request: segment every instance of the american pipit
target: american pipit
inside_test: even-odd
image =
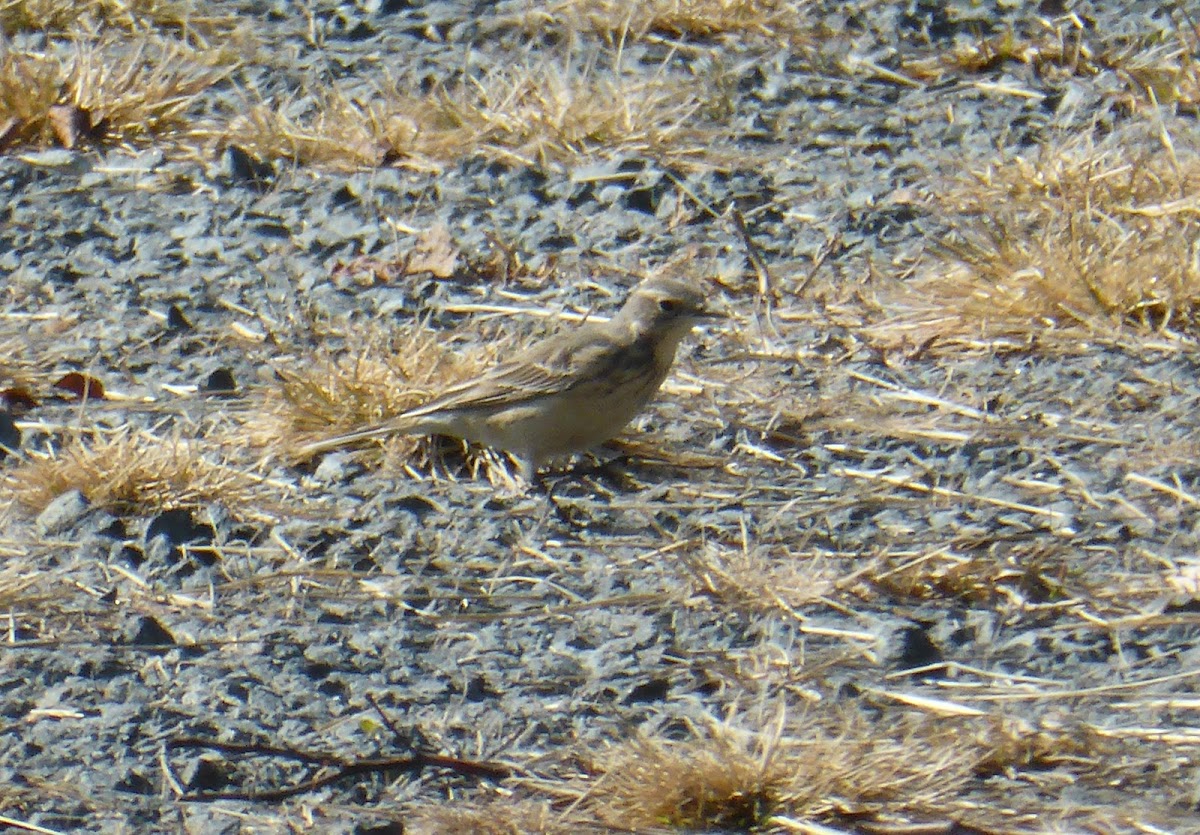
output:
[[[297,451],[301,458],[363,440],[395,434],[440,434],[476,442],[508,452],[519,462],[523,478],[531,482],[537,469],[551,459],[593,447],[615,436],[648,404],[667,376],[680,343],[698,322],[722,316],[706,309],[703,293],[678,279],[649,279],[636,287],[615,317],[605,322],[589,322],[552,336],[476,378],[446,389],[426,403],[373,426],[303,446]]]

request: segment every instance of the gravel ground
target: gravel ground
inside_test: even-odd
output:
[[[949,178],[1072,133],[1121,134],[1132,117],[1118,105],[1119,73],[1069,74],[1011,60],[933,84],[903,84],[885,73],[995,32],[1040,32],[1036,10],[999,5],[875,4],[856,12],[830,2],[814,11],[816,43],[783,45],[768,38],[699,39],[673,52],[668,37],[628,43],[623,61],[729,87],[729,111],[695,116],[733,129],[719,167],[629,150],[537,165],[478,155],[433,171],[394,166],[347,174],[281,162],[252,167],[235,147],[194,160],[164,149],[14,152],[0,159],[1,384],[30,386],[41,403],[17,421],[24,455],[58,447],[77,434],[119,426],[186,443],[255,474],[254,500],[157,510],[111,508],[69,491],[43,511],[0,514],[0,597],[9,615],[0,657],[0,813],[61,832],[361,831],[399,819],[412,831],[450,831],[440,812],[506,799],[569,802],[596,756],[635,737],[688,741],[721,724],[761,732],[783,711],[791,734],[893,741],[900,753],[875,753],[881,772],[912,754],[912,793],[828,797],[813,819],[846,831],[917,821],[953,831],[1200,831],[1194,722],[1196,603],[1168,586],[1197,551],[1197,354],[1191,340],[1131,332],[993,341],[940,350],[884,344],[873,336],[888,291],[948,229],[924,198]],[[552,472],[550,492],[510,493],[453,467],[437,478],[352,452],[298,467],[251,445],[245,422],[288,370],[424,316],[436,331],[521,341],[548,327],[523,309],[611,312],[636,276],[660,266],[720,277],[713,301],[735,317],[691,339],[658,403],[627,432],[629,458]],[[275,97],[316,81],[367,91],[386,76],[417,87],[461,72],[563,59],[571,46],[515,23],[528,3],[322,4],[303,14],[290,3],[212,3],[210,12],[251,16],[265,56],[238,71],[195,119],[238,106],[238,87]],[[302,779],[287,761],[169,748],[180,737],[271,743],[361,758],[408,753],[387,734],[372,733],[370,697],[429,751],[509,764],[520,779],[496,782],[436,770],[344,781],[282,802],[189,802],[178,794],[270,788]],[[362,255],[394,263],[433,227],[446,229],[462,265],[453,275],[363,283],[342,268]],[[1151,3],[1072,8],[1093,32],[1145,37],[1173,26]],[[738,206],[782,293],[769,332],[734,222],[701,206]],[[920,747],[941,732],[990,740],[993,757],[961,771]],[[70,370],[99,378],[109,396],[86,404],[46,394]],[[1192,118],[1169,122],[1182,153],[1198,146]],[[489,268],[501,247],[521,266],[506,277]]]

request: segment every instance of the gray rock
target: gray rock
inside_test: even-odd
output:
[[[36,518],[35,523],[39,536],[55,536],[66,531],[77,523],[88,511],[89,503],[81,491],[76,488],[56,496]]]

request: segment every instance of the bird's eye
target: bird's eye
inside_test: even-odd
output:
[[[667,313],[674,313],[678,311],[679,307],[679,303],[673,299],[665,298],[660,300],[658,304],[660,311]]]

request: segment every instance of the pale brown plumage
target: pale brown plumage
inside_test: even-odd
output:
[[[378,424],[301,447],[297,452],[301,458],[360,441],[395,434],[443,434],[505,450],[516,458],[527,481],[550,459],[595,446],[617,435],[651,400],[669,372],[679,344],[698,322],[721,316],[706,309],[703,294],[690,284],[674,279],[651,279],[636,286],[617,315],[607,322],[587,322],[571,330],[557,333],[473,380],[450,387],[426,403]]]

